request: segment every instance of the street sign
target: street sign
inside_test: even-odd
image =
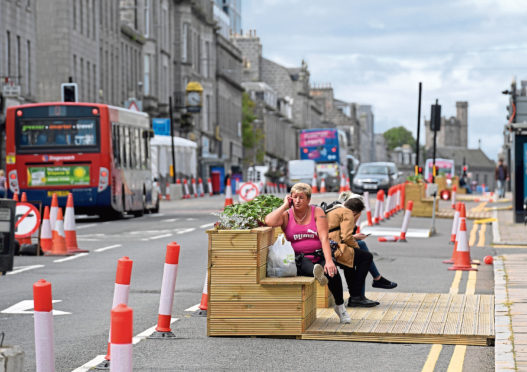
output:
[[[21,89],[20,85],[17,85],[5,84],[2,89],[2,93],[4,97],[15,97],[13,98],[19,97],[21,93]]]
[[[259,190],[257,185],[251,182],[245,182],[240,185],[239,194],[239,198],[244,201],[250,201],[257,197],[259,194]]]
[[[170,119],[168,118],[153,118],[152,121],[153,130],[155,135],[159,135],[170,136]]]
[[[30,237],[33,233],[37,231],[38,227],[40,226],[41,218],[39,211],[31,204],[27,203],[17,203],[15,211],[15,238],[21,238]]]

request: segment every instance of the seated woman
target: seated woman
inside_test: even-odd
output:
[[[267,215],[264,220],[267,226],[276,227],[280,226],[284,232],[286,239],[290,241],[295,252],[298,275],[310,276],[314,277],[323,285],[328,284],[329,289],[333,295],[336,303],[335,311],[339,317],[341,323],[350,323],[351,320],[344,305],[342,281],[338,270],[333,261],[329,244],[327,219],[324,211],[320,208],[310,204],[311,194],[311,187],[304,183],[297,183],[291,189],[291,194],[285,196],[283,205]],[[322,248],[323,257],[318,257],[314,252]]]

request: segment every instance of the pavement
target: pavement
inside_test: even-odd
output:
[[[498,209],[493,212],[496,220],[493,224],[493,242],[492,246],[498,252],[494,259],[495,325],[496,329],[495,350],[495,371],[527,371],[527,240],[527,225],[513,222],[513,210]]]

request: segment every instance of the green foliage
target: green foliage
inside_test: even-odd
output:
[[[414,183],[422,183],[423,181],[423,176],[420,174],[416,175],[411,175],[407,177],[407,181]]]
[[[249,202],[245,203],[239,203],[228,206],[221,212],[217,214],[219,217],[219,221],[215,224],[215,228],[224,230],[239,229],[251,229],[260,226],[264,226],[264,220],[265,216],[283,204],[283,200],[273,195],[268,194],[264,195],[261,195]]]
[[[247,93],[243,93],[242,98],[242,142],[244,149],[253,151],[246,151],[244,152],[248,158],[244,162],[249,163],[263,164],[265,152],[264,145],[265,134],[263,130],[254,123],[257,118],[255,114],[255,103],[252,101]]]
[[[386,141],[389,152],[399,146],[406,144],[410,145],[413,149],[415,146],[415,140],[411,132],[403,126],[398,126],[400,127],[395,127],[390,129],[386,131],[383,135]]]

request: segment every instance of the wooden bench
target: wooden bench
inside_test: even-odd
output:
[[[209,251],[208,278],[209,298],[207,314],[207,336],[232,336],[265,335],[299,336],[312,324],[316,317],[317,303],[327,306],[329,302],[327,286],[322,287],[311,277],[266,278],[266,270],[267,249],[274,241],[275,235],[272,228],[264,227],[251,230],[209,230]]]

